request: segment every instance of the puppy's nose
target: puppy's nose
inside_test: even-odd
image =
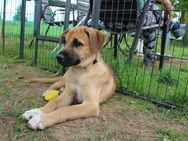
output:
[[[57,53],[56,58],[58,62],[59,63],[60,63],[64,60],[64,56],[60,54],[58,54]]]

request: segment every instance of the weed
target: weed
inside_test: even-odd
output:
[[[11,90],[5,87],[1,87],[0,90],[0,94],[5,97],[9,97],[11,93]]]
[[[174,75],[176,74],[171,73],[173,72],[164,71],[159,79],[158,78],[159,83],[162,83],[166,85],[174,85],[175,86],[178,81],[177,78],[178,77]]]
[[[175,131],[170,128],[156,128],[155,132],[159,135],[160,139],[160,141],[183,141],[187,140],[188,136],[188,133],[185,131]]]
[[[0,107],[0,118],[2,118],[6,116],[6,112]]]
[[[188,73],[188,65],[183,65],[180,70],[181,72]]]
[[[187,112],[182,110],[183,111],[180,111],[172,109],[167,110],[167,109],[162,108],[158,108],[158,112],[159,112],[162,119],[165,120],[170,120],[176,122],[178,122],[182,124],[187,125],[188,123],[187,118],[188,120],[188,114]]]
[[[105,141],[109,140],[109,139],[112,135],[113,128],[109,127],[109,128],[103,131],[104,132],[96,133],[96,132],[91,134],[90,137],[91,141]]]
[[[14,105],[16,106],[12,106],[9,112],[11,116],[18,117],[23,113],[22,109],[20,105]]]

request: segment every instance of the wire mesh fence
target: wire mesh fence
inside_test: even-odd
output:
[[[58,66],[55,60],[55,56],[51,53],[54,48],[56,45],[56,43],[50,42],[45,42],[41,40],[38,41],[39,46],[38,44],[37,49],[36,46],[35,42],[36,40],[35,38],[36,34],[37,18],[39,15],[40,25],[40,35],[44,35],[48,29],[47,35],[52,37],[56,37],[58,38],[61,34],[63,30],[63,27],[61,26],[51,26],[49,29],[49,24],[45,23],[47,22],[42,19],[42,13],[37,13],[37,9],[40,8],[41,8],[39,4],[38,6],[38,1],[27,1],[26,5],[26,9],[31,9],[33,10],[26,13],[26,19],[32,18],[31,21],[26,21],[25,28],[25,35],[24,52],[24,56],[27,60],[31,60],[33,64],[36,63],[36,59],[38,65],[44,67],[42,68],[47,68],[51,70],[57,70],[58,68]],[[58,7],[54,7],[54,10],[58,9],[56,8]],[[37,55],[36,53],[37,50]]]
[[[187,70],[188,65],[187,46],[185,42],[187,38],[187,36],[176,38],[171,34],[174,32],[170,32],[166,37],[167,28],[165,18],[165,6],[155,7],[154,1],[151,0],[145,12],[146,2],[141,13],[135,5],[139,5],[137,0],[127,1],[119,0],[115,1],[101,0],[101,8],[98,15],[100,23],[99,27],[109,32],[113,37],[109,39],[114,42],[112,46],[110,45],[104,48],[104,57],[108,62],[110,57],[112,59],[110,63],[114,68],[117,74],[117,82],[120,87],[120,92],[128,92],[143,98],[154,102],[158,101],[159,103],[167,106],[182,105],[186,106],[188,97],[187,84],[188,79]],[[183,8],[181,1],[175,6],[175,13],[177,19],[181,17],[182,11],[176,10],[176,7],[182,10]],[[130,58],[130,52],[134,53],[131,63],[126,63]],[[139,44],[133,47],[133,44],[137,35]],[[152,58],[149,63],[149,66],[145,60]],[[138,29],[141,24],[143,24],[140,31]],[[184,8],[183,13],[185,14],[186,10]],[[159,17],[159,21],[155,20]],[[133,50],[136,46],[137,50]],[[122,37],[125,39],[122,42]],[[143,18],[143,11],[145,15]],[[110,56],[107,55],[111,52]],[[93,22],[98,22],[97,20]],[[140,21],[143,20],[143,23]]]
[[[167,35],[165,29],[168,30],[165,23],[165,7],[162,5],[157,6],[151,0],[144,12],[144,6],[139,10],[141,4],[136,0],[102,0],[88,1],[78,0],[76,1],[71,1],[69,16],[69,27],[75,26],[77,24],[86,24],[89,26],[94,25],[106,35],[106,42],[101,52],[104,59],[114,70],[116,72],[118,89],[120,92],[129,93],[154,102],[160,104],[172,107],[176,106],[181,107],[188,108],[188,42],[187,44],[188,34],[178,38],[175,38],[173,32],[169,31]],[[43,0],[39,1],[26,1],[26,12],[24,32],[24,58],[34,64],[37,62],[37,65],[48,69],[57,71],[59,67],[56,62],[54,55],[56,47],[59,41],[59,37],[64,30],[66,6],[66,1],[60,1],[59,5],[53,5],[53,1],[49,0],[50,8],[53,12],[61,8],[60,12],[55,15],[62,18],[54,18],[54,20],[46,22],[44,18],[44,9],[40,9],[41,8]],[[23,1],[19,0],[15,1],[7,0],[5,0],[0,2],[1,7],[0,12],[1,43],[0,48],[4,49],[4,53],[13,57],[15,56],[19,56],[20,46],[21,18],[21,6]],[[183,24],[188,22],[188,13],[186,9],[186,1],[180,0],[173,2],[174,7],[175,19],[176,20]],[[153,48],[149,54],[152,58],[152,64],[148,65],[145,64],[145,58],[147,54],[146,45],[146,38],[150,38],[153,33],[155,33],[154,39],[147,44],[152,44]],[[154,11],[158,14],[157,21],[151,21],[150,24],[145,24],[145,19],[150,19],[151,17],[144,13],[153,13]],[[40,33],[36,36],[37,18],[39,19]],[[81,8],[88,12],[83,15],[81,15],[77,12],[81,10]],[[5,20],[5,33],[3,36],[3,19]],[[63,24],[59,27],[56,23],[60,22]],[[3,4],[6,1],[6,5],[3,9]],[[97,5],[99,10],[95,12]],[[45,35],[48,28],[49,28],[46,37]],[[3,45],[3,40],[5,40],[4,48]],[[36,38],[38,44],[36,48]],[[2,17],[5,12],[5,18]],[[46,16],[51,15],[48,12]],[[32,41],[33,37],[35,37],[33,43]],[[152,9],[154,5],[156,9]],[[39,12],[36,10],[42,10]]]
[[[1,25],[0,23],[1,29],[1,47],[4,52],[9,54],[10,56],[15,53],[16,54],[18,54],[19,53],[17,49],[19,46],[20,25],[20,21],[14,21],[9,19],[9,17],[14,17],[14,13],[9,10],[14,9],[16,9],[15,5],[12,4],[7,7],[7,3],[3,3],[3,1],[1,1]],[[3,26],[4,25],[6,26]]]
[[[21,11],[22,5],[22,0],[10,1],[12,0],[6,0],[5,7],[4,9],[3,7],[4,1],[1,1],[2,5],[1,10],[1,21],[0,25],[2,30],[1,31],[1,38],[2,42],[4,39],[5,43],[5,44],[2,43],[1,46],[2,50],[4,47],[4,53],[10,56],[11,57],[20,56],[20,45],[21,23],[21,19],[22,15]],[[35,42],[32,42],[32,40],[35,41],[34,37],[36,33],[36,26],[36,16],[37,12],[36,11],[38,6],[37,5],[37,1],[26,1],[25,9],[26,9],[25,17],[24,38],[24,58],[30,62],[30,63],[34,64],[35,52],[36,51],[35,46]],[[54,54],[51,53],[54,48],[56,45],[56,43],[47,42],[39,41],[37,60],[38,65],[53,70],[57,70],[59,67],[56,62],[55,59]],[[59,38],[59,37],[63,31],[63,26],[52,26],[48,31],[48,36],[53,36]],[[40,35],[44,35],[48,27],[48,26],[43,19],[41,19],[40,24]],[[3,26],[3,13],[5,13],[5,22],[5,26]],[[5,32],[3,36],[3,27]],[[57,6],[52,9],[57,9]]]

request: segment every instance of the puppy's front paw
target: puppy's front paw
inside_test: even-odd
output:
[[[45,127],[42,121],[42,114],[39,114],[35,116],[27,123],[29,124],[29,128],[36,129],[44,129]]]
[[[42,97],[45,97],[46,93],[48,90],[45,91],[39,95]]]
[[[22,116],[23,119],[28,120],[32,119],[33,117],[37,115],[41,115],[41,111],[38,109],[30,109],[32,110],[25,111],[23,115]]]

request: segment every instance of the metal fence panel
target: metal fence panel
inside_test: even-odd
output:
[[[168,29],[165,25],[161,27],[161,23],[158,24],[158,27],[155,27],[157,33],[154,52],[152,53],[154,60],[154,65],[148,66],[144,65],[144,60],[143,43],[137,45],[137,40],[143,41],[142,34],[140,34],[138,28],[145,29],[145,28],[152,29],[154,26],[154,24],[150,25],[147,27],[141,27],[141,18],[146,19],[146,17],[137,17],[136,25],[135,29],[137,32],[132,34],[131,30],[127,27],[131,25],[131,16],[125,16],[130,18],[126,21],[125,20],[124,14],[129,11],[134,12],[134,3],[139,2],[135,0],[128,1],[130,0],[110,0],[101,0],[101,8],[99,11],[95,11],[96,16],[100,15],[99,19],[102,21],[92,21],[96,23],[102,23],[103,24],[101,28],[106,31],[108,31],[107,36],[109,37],[111,44],[109,44],[102,50],[105,61],[113,67],[116,73],[117,77],[117,82],[120,92],[129,93],[160,104],[165,105],[170,107],[179,106],[187,107],[188,101],[187,80],[188,82],[188,58],[187,54],[188,50],[187,45],[184,41],[188,38],[186,35],[182,38],[175,39],[172,34],[170,36],[170,33],[166,36]],[[181,12],[183,8],[180,1],[179,5],[175,8],[177,18]],[[144,9],[148,12],[151,5],[148,2],[149,8]],[[184,9],[183,11],[186,16],[187,10]],[[128,61],[131,57],[132,59],[131,63]],[[137,39],[135,41],[135,37],[142,37]],[[131,45],[136,49],[132,50]],[[160,17],[164,17],[161,12]],[[129,4],[129,7],[126,7],[126,4]],[[143,34],[146,30],[141,31]],[[125,8],[122,8],[122,4]],[[138,48],[142,48],[141,50]]]
[[[4,51],[4,52],[9,54],[10,58],[12,56],[18,55],[19,51],[19,47],[20,41],[19,42],[20,32],[20,26],[19,26],[21,22],[20,21],[20,15],[19,17],[21,10],[20,11],[21,5],[21,1],[19,0],[17,0],[17,4],[12,3],[9,1],[4,1],[6,0],[2,1],[1,0],[2,5],[0,12],[1,16],[1,36],[2,43],[1,45],[2,49],[4,48]],[[3,20],[5,21],[5,25],[3,27]],[[4,40],[4,47],[2,46],[3,42]],[[4,3],[5,5],[5,7],[3,7]],[[3,16],[5,13],[5,17]],[[3,33],[4,32],[5,32],[4,36]],[[4,27],[4,31],[3,30]]]

